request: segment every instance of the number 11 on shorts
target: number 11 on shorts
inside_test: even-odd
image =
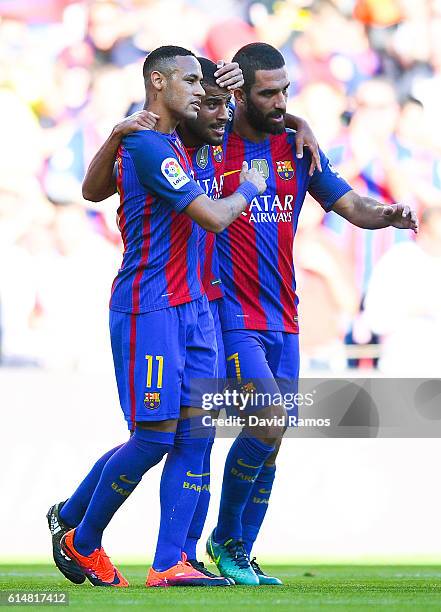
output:
[[[162,355],[152,356],[154,355],[145,355],[145,359],[147,360],[147,372],[146,387],[151,389],[152,385],[153,370],[154,358],[158,364],[157,381],[156,388],[162,388],[163,376],[163,364],[164,360]]]

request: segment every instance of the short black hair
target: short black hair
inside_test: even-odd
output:
[[[232,62],[237,62],[242,70],[244,81],[244,88],[248,93],[255,81],[255,72],[258,70],[272,70],[285,67],[285,61],[283,55],[274,47],[265,43],[258,42],[246,45],[239,50],[233,58]]]
[[[144,80],[147,80],[153,70],[158,70],[165,73],[169,67],[169,65],[173,59],[179,56],[196,56],[191,51],[182,47],[170,45],[162,46],[155,49],[149,53],[144,62],[143,71]]]
[[[215,87],[218,86],[216,82],[216,78],[214,74],[218,69],[216,64],[212,61],[204,57],[196,57],[200,64],[203,76],[202,85],[206,85]]]

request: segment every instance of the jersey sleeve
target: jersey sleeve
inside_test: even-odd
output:
[[[160,199],[167,202],[175,211],[181,212],[196,198],[205,192],[184,169],[180,163],[174,149],[168,142],[153,131],[144,130],[130,134],[123,139],[123,145],[133,162],[138,179],[146,190]]]
[[[316,168],[309,182],[308,191],[320,204],[326,212],[329,212],[336,201],[352,189],[352,188],[339,174],[336,170],[334,170],[327,157],[321,150],[319,150],[322,169],[320,173]]]

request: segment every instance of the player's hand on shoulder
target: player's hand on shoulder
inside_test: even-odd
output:
[[[397,203],[390,206],[386,206],[383,211],[383,215],[387,220],[389,225],[401,229],[410,229],[417,233],[419,225],[417,216],[415,211],[408,206],[401,203]]]
[[[244,84],[243,73],[237,62],[233,62],[227,63],[223,60],[219,60],[217,63],[218,70],[214,74],[217,84],[221,87],[223,87],[229,90],[233,90],[242,87]]]
[[[314,173],[315,169],[322,171],[320,159],[319,144],[312,130],[309,125],[305,120],[298,118],[297,121],[297,127],[295,136],[296,144],[296,158],[303,158],[303,148],[306,147],[311,151],[311,162],[309,170],[310,177]]]
[[[264,193],[267,189],[267,185],[265,180],[263,176],[257,169],[253,167],[250,169],[248,168],[248,164],[245,160],[242,165],[242,169],[240,175],[240,182],[241,184],[246,181],[253,183],[257,188],[260,194]]]
[[[150,111],[142,110],[134,113],[126,118],[115,126],[115,131],[123,137],[131,133],[143,130],[154,130],[159,117],[158,115]]]

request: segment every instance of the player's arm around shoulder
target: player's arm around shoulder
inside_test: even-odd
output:
[[[116,193],[117,189],[116,180],[116,172],[115,165],[118,149],[124,137],[133,132],[144,130],[153,130],[159,117],[153,113],[144,110],[134,113],[115,125],[111,133],[104,143],[100,148],[93,158],[88,168],[82,186],[82,194],[84,199],[95,202],[100,202]]]
[[[254,168],[248,169],[248,162],[243,162],[240,178],[240,184],[237,190],[230,196],[214,201],[204,194],[195,199],[186,209],[186,213],[196,222],[207,231],[218,233],[225,229],[243,212],[244,212],[253,199],[266,190],[266,182],[262,175]]]
[[[297,159],[302,159],[303,157],[305,146],[309,151],[311,156],[311,160],[308,172],[309,176],[313,175],[315,168],[322,172],[321,164],[319,144],[312,129],[306,120],[300,117],[287,113],[285,117],[285,123],[288,129],[291,129],[295,131],[295,154]]]

